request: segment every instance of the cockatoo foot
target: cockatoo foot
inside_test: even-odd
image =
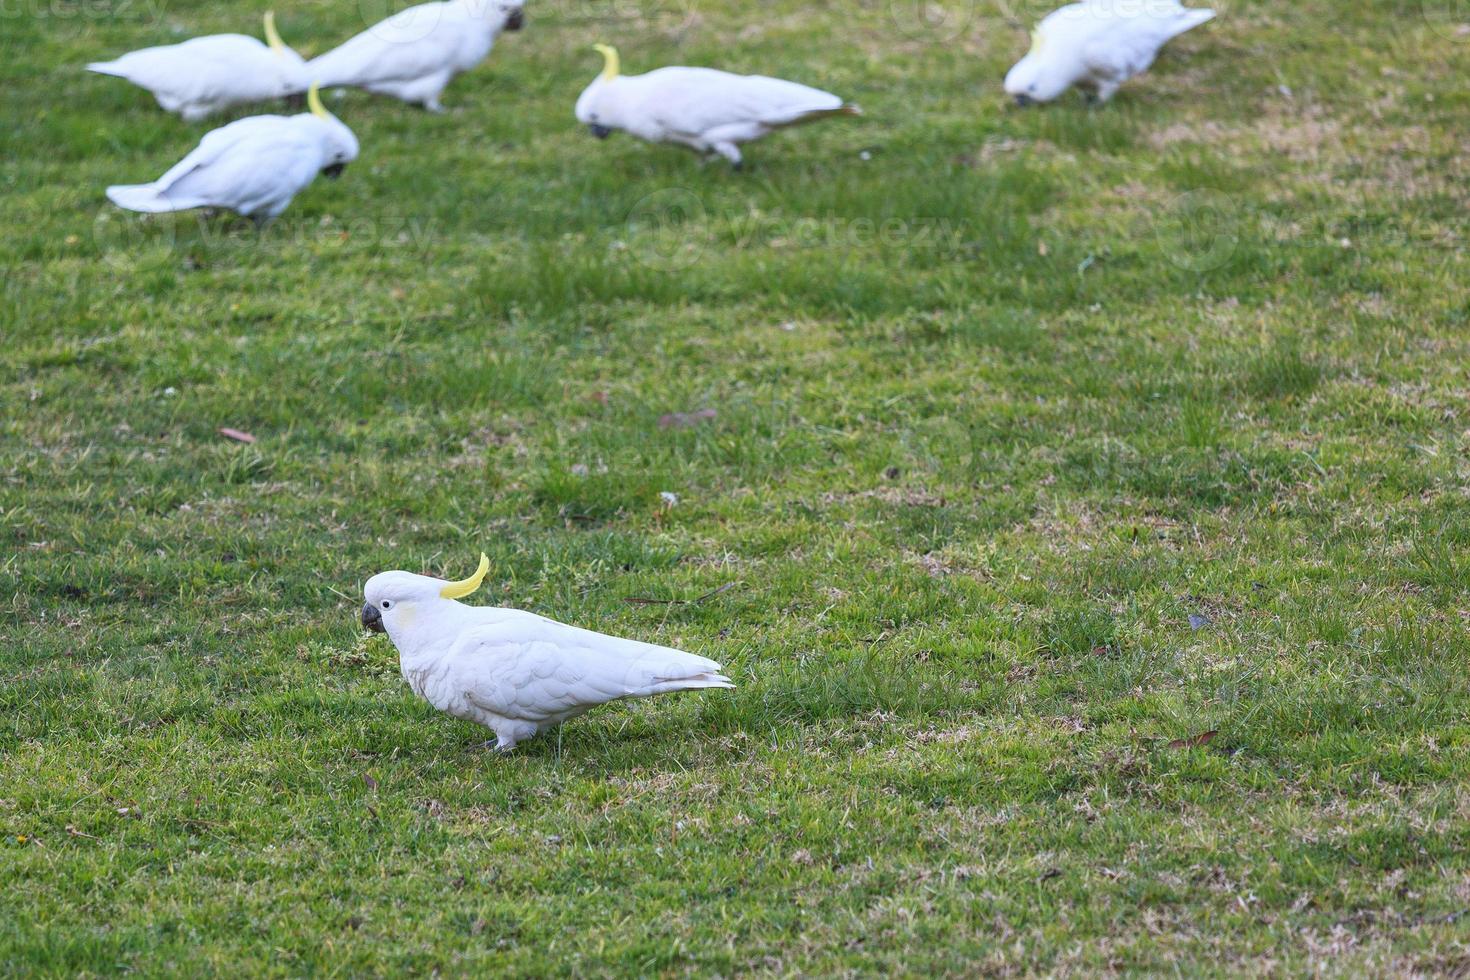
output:
[[[507,755],[513,750],[514,744],[506,744],[496,739],[492,739],[482,742],[476,743],[471,747],[472,751],[481,752],[497,756],[502,756]]]

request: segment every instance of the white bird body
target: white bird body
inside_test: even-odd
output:
[[[234,105],[276,99],[303,92],[307,88],[303,58],[280,42],[269,13],[266,20],[269,45],[247,35],[227,34],[199,37],[177,44],[139,49],[107,62],[93,62],[86,66],[91,72],[123,78],[151,92],[163,110],[178,113],[184,120],[195,121]]]
[[[518,30],[522,22],[521,0],[446,0],[422,4],[400,11],[309,62],[305,74],[323,86],[358,87],[442,112],[439,96],[455,76],[474,67],[489,54],[497,37],[505,30]]]
[[[1185,8],[1176,0],[1086,0],[1059,8],[1043,19],[1033,33],[1033,48],[1007,73],[1004,90],[1021,104],[1054,100],[1074,84],[1092,89],[1098,102],[1107,102],[1124,82],[1148,69],[1165,42],[1215,17],[1214,10]]]
[[[743,160],[737,145],[760,138],[778,129],[838,114],[857,115],[861,111],[834,94],[798,83],[760,75],[741,75],[703,67],[668,67],[629,77],[619,74],[617,53],[608,46],[597,45],[607,61],[603,73],[584,89],[576,105],[576,117],[600,137],[619,129],[648,142],[682,145],[703,154],[717,153],[738,167]]]
[[[514,609],[467,606],[455,600],[477,588],[489,566],[483,555],[476,575],[457,584],[397,570],[376,575],[366,584],[362,621],[369,629],[386,632],[399,653],[401,674],[413,692],[446,714],[482,725],[495,733],[497,749],[508,752],[515,744],[610,701],[685,690],[734,687],[715,661],[667,647],[601,634]]]
[[[357,157],[358,147],[355,137],[345,125],[322,110],[314,86],[308,96],[314,111],[291,116],[265,115],[244,118],[206,133],[196,148],[155,182],[138,185],[115,185],[106,189],[112,203],[129,210],[153,213],[208,207],[228,209],[263,224],[277,217],[322,170],[336,171]]]

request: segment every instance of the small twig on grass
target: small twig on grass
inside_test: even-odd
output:
[[[647,597],[625,597],[623,601],[630,604],[639,605],[667,605],[698,604],[731,590],[741,583],[735,582],[730,582],[693,599],[662,599]]]

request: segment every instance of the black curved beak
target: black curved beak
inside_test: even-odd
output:
[[[524,18],[523,11],[518,8],[510,14],[505,23],[504,29],[508,31],[518,31],[522,29],[524,25]]]
[[[339,178],[346,168],[346,163],[336,163],[324,168],[321,173],[330,179],[335,179]]]
[[[1032,98],[1024,94],[1019,94],[1014,97],[1015,105],[1023,108],[1031,106],[1035,102]]]
[[[380,612],[376,606],[368,603],[361,608],[361,622],[364,627],[371,632],[384,633],[385,629]]]
[[[600,140],[608,138],[612,132],[611,128],[595,124],[589,124],[588,128],[593,136]]]

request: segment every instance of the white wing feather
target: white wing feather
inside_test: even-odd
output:
[[[320,146],[288,117],[258,116],[240,120],[206,134],[198,146],[153,184],[109,186],[107,196],[121,207],[146,211],[173,211],[201,207],[223,207],[246,215],[279,213],[298,192],[313,181],[321,163]]]
[[[474,706],[501,717],[538,723],[580,713],[597,705],[622,698],[641,697],[677,690],[734,686],[715,661],[671,648],[596,633],[522,612],[499,610],[496,622],[468,629],[455,644],[448,659],[445,681],[457,687]]]
[[[1059,8],[1042,19],[1036,31],[1056,53],[1073,52],[1090,69],[1099,74],[1120,79],[1139,74],[1150,66],[1164,44],[1174,37],[1213,18],[1213,10],[1186,8],[1175,0],[1141,0],[1140,4],[1119,6],[1114,0],[1087,0]]]
[[[408,8],[386,19],[309,62],[306,68],[307,76],[325,86],[358,86],[415,80],[446,71],[463,71],[488,54],[492,41],[482,23],[471,24],[458,5],[436,2]]]
[[[298,54],[288,49],[279,55],[258,39],[237,33],[196,38],[177,44],[140,49],[108,62],[96,62],[86,65],[91,72],[121,77],[153,93],[170,111],[187,106],[214,107],[281,96],[284,82],[295,77],[304,63]]]
[[[640,79],[645,111],[664,128],[671,132],[694,136],[729,125],[754,123],[770,128],[790,125],[812,115],[837,111],[843,107],[843,100],[834,94],[802,84],[765,76],[744,76],[708,68],[670,67],[645,73]]]
[[[1125,77],[1137,75],[1150,67],[1164,45],[1175,36],[1211,18],[1214,11],[1189,11],[1179,8],[1178,16],[1139,18],[1118,21],[1112,28],[1091,41],[1083,50],[1083,59],[1090,67]]]

